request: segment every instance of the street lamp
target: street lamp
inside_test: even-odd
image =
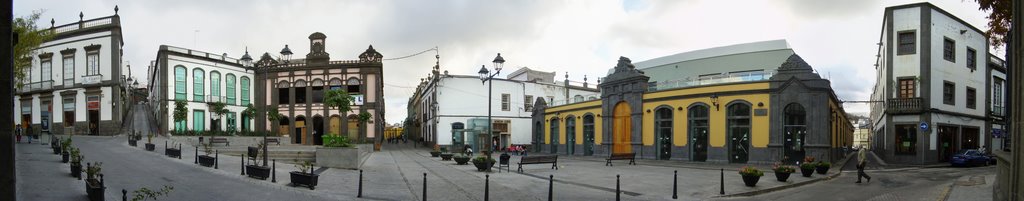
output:
[[[492,105],[492,101],[491,94],[493,87],[493,78],[499,74],[502,68],[505,61],[501,56],[499,52],[492,62],[494,66],[495,70],[494,74],[490,74],[490,71],[483,65],[478,73],[483,83],[488,83],[488,102],[487,131],[488,141],[486,147],[488,147],[486,154],[489,161],[493,160],[491,157],[491,152],[495,149],[491,146],[493,143],[493,132],[492,113],[491,109]]]
[[[241,57],[240,61],[242,62],[241,64],[245,67],[250,67],[252,64],[252,58],[249,54],[246,47],[246,49],[245,54]]]

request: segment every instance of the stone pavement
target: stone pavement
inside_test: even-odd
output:
[[[958,201],[972,201],[993,200],[993,184],[995,180],[995,173],[990,174],[980,175],[967,175],[961,177],[951,184],[948,191],[947,190],[948,195],[945,200]]]

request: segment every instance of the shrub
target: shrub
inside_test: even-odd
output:
[[[739,174],[743,176],[756,176],[758,177],[763,176],[764,172],[754,167],[748,166],[747,166],[740,169]]]
[[[783,165],[781,163],[777,163],[773,166],[772,170],[775,172],[784,173],[793,173],[796,171],[794,167],[793,166]]]
[[[481,155],[473,159],[473,163],[484,163],[488,161],[488,159],[486,156]],[[490,158],[489,160],[491,163],[495,163],[497,161],[493,158]]]
[[[804,163],[811,163],[815,162],[815,157],[810,156],[806,156],[804,159]]]
[[[800,163],[800,168],[803,169],[813,169],[817,166],[816,165],[815,163],[802,163],[801,165]]]
[[[832,165],[828,162],[820,161],[815,165],[818,167],[830,168],[831,166]]]
[[[347,136],[342,135],[328,134],[329,135],[324,135],[322,136],[323,140],[323,146],[326,147],[351,147],[351,144]]]

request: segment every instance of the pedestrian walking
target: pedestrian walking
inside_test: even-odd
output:
[[[856,183],[862,183],[861,177],[862,179],[862,177],[867,179],[867,182],[870,182],[871,178],[871,177],[864,172],[865,167],[866,169],[867,161],[867,148],[861,146],[858,152],[858,162],[857,166],[858,172],[858,179]]]

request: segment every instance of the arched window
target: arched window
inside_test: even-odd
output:
[[[232,105],[236,104],[235,99],[236,101],[235,83],[236,79],[235,75],[229,73],[226,77],[226,82],[227,88],[226,86],[227,94],[227,104]]]
[[[175,100],[187,100],[187,80],[186,82],[187,76],[187,69],[182,66],[176,66],[175,69],[175,96]]]
[[[193,96],[193,101],[205,101],[204,80],[204,76],[205,74],[203,70],[198,68],[193,69],[193,92],[194,98]]]
[[[583,102],[585,100],[583,96],[579,95],[575,95],[574,98],[574,102]]]
[[[559,142],[559,119],[553,117],[550,121],[550,138],[549,142],[550,148],[550,153],[554,154],[557,153],[557,149]]]
[[[219,72],[215,71],[211,71],[210,76],[210,85],[211,83],[210,90],[212,99],[218,101],[222,100],[220,96],[221,96],[220,83],[220,79],[221,77]]]
[[[242,75],[240,85],[241,83],[241,105],[244,106],[250,104],[250,93],[249,89],[250,89],[249,83],[250,81],[248,77]]]
[[[278,104],[290,104],[290,99],[289,92],[290,84],[286,81],[283,80],[278,83],[277,89],[278,91]]]
[[[335,78],[331,80],[329,84],[330,86],[330,90],[342,89],[342,86],[343,84],[341,80],[337,78]]]
[[[731,163],[746,163],[749,156],[751,120],[751,108],[749,104],[744,102],[731,103],[727,108],[727,121],[728,125],[727,140],[729,143],[729,158]]]
[[[295,103],[300,104],[305,104],[306,102],[306,81],[301,79],[294,82],[294,95]]]
[[[690,146],[692,150],[691,159],[693,161],[706,161],[708,151],[709,129],[709,106],[702,104],[698,104],[690,107],[688,110],[689,121],[688,126],[689,126],[688,131],[692,141]]]
[[[673,130],[673,122],[672,107],[661,107],[656,109],[655,116],[655,134],[657,150],[657,158],[662,160],[666,160],[670,159],[671,155]]]
[[[324,90],[324,81],[320,79],[315,79],[312,83],[311,81],[312,94],[311,94],[313,99],[312,102],[315,103],[323,103],[323,99],[324,93],[323,88]]]
[[[359,94],[361,93],[360,89],[361,84],[362,84],[359,79],[355,77],[350,77],[346,82],[347,88],[347,92],[351,94]]]

